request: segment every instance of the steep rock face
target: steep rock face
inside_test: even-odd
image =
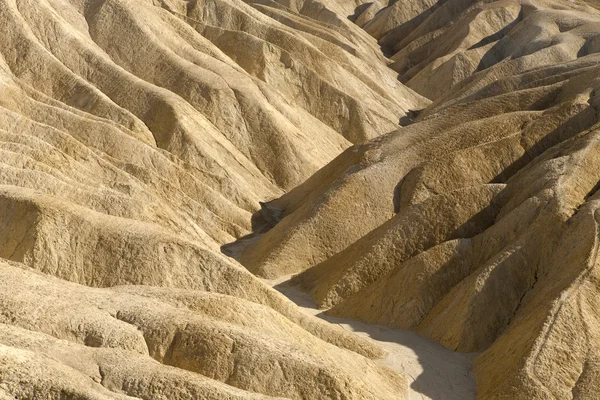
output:
[[[599,291],[594,274],[597,240],[596,206],[600,163],[598,114],[600,82],[596,44],[600,13],[580,2],[486,2],[449,0],[435,3],[411,2],[408,9],[401,0],[385,6],[374,3],[357,15],[356,21],[374,36],[391,56],[402,82],[434,101],[423,110],[410,114],[401,129],[347,150],[297,188],[264,206],[263,214],[277,215],[277,224],[267,232],[256,235],[238,258],[252,273],[271,278],[291,274],[329,314],[415,331],[459,352],[482,352],[475,360],[478,398],[544,399],[553,398],[593,399],[597,397],[598,351],[594,343],[600,332],[598,299]]]

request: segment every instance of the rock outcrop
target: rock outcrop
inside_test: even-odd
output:
[[[401,129],[350,148],[298,187],[265,206],[279,211],[281,221],[242,250],[239,260],[257,275],[272,278],[291,273],[328,314],[404,329],[412,329],[454,351],[480,353],[474,362],[478,399],[596,399],[600,355],[596,345],[600,332],[599,288],[596,281],[598,183],[600,179],[600,126],[598,122],[600,58],[596,44],[600,25],[600,13],[583,3],[511,1],[486,2],[449,0],[438,2],[399,1],[388,5],[373,3],[355,18],[380,44],[392,60],[402,82],[434,102],[411,116]]]
[[[224,254],[219,247],[251,232],[260,201],[278,196],[302,182],[346,148],[393,130],[410,109],[423,107],[431,102],[399,82],[373,38],[345,17],[357,5],[308,1],[291,2],[96,0],[0,0],[0,259],[0,396],[12,398],[114,398],[177,399],[214,398],[395,399],[407,392],[404,377],[368,359],[383,356],[381,348],[340,328],[306,314]]]
[[[311,294],[326,314],[415,331],[455,352],[476,353],[473,364],[479,399],[600,399],[600,273],[597,264],[600,212],[600,11],[578,0],[400,0],[396,1],[284,0],[0,0],[0,376],[0,399],[400,399],[408,393],[405,377],[373,360],[385,354],[375,343],[306,313],[259,279],[289,276]]]

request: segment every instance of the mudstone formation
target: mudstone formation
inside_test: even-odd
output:
[[[419,333],[453,351],[472,354],[478,399],[559,399],[596,400],[600,398],[600,124],[600,11],[579,0],[373,0],[0,0],[0,399],[404,399],[408,392],[406,376],[377,362],[385,353],[375,343],[306,313],[262,280],[287,278],[307,291],[327,314]]]

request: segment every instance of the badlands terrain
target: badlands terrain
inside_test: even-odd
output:
[[[600,399],[600,124],[600,11],[579,0],[0,0],[0,399],[406,399]]]

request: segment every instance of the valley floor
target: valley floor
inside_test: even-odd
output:
[[[450,351],[437,343],[427,339],[414,332],[394,329],[368,324],[358,321],[330,316],[326,315],[323,310],[319,310],[310,295],[302,291],[298,286],[289,283],[291,276],[286,276],[276,280],[263,280],[268,284],[299,306],[303,311],[340,326],[382,347],[388,354],[384,359],[377,361],[406,376],[409,382],[408,400],[468,400],[475,399],[475,379],[470,361],[476,354],[462,354]]]

